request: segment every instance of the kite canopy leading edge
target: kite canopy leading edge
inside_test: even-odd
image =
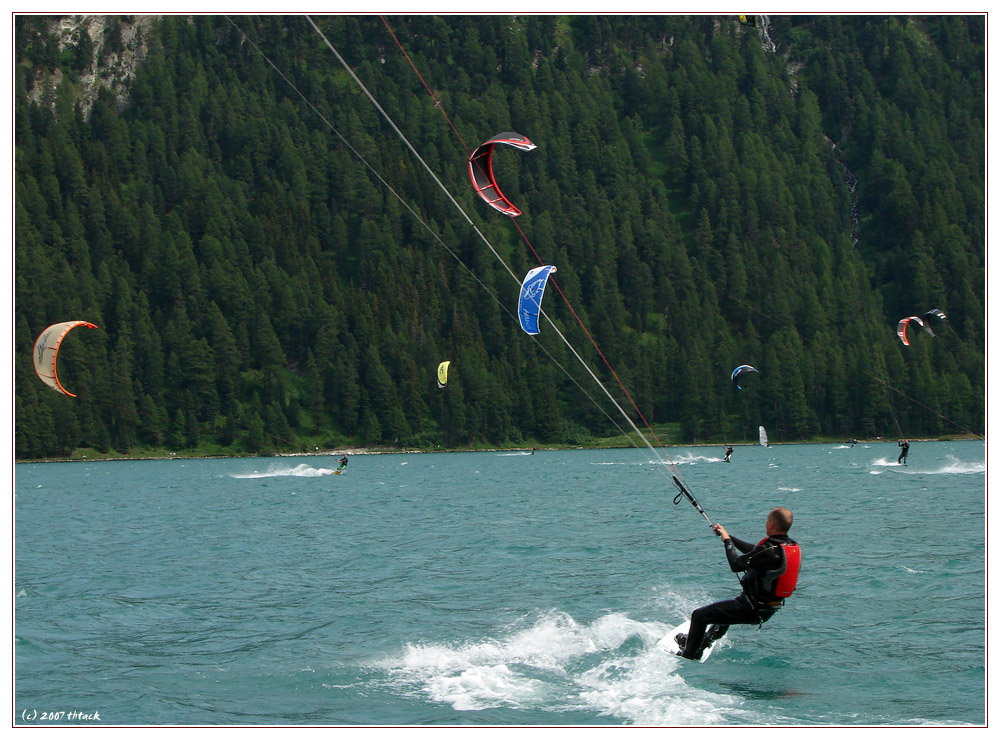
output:
[[[931,337],[935,337],[936,335],[931,326],[932,319],[944,320],[948,318],[941,309],[935,308],[921,315],[924,322],[924,329]]]
[[[538,267],[529,271],[523,280],[519,296],[518,315],[521,327],[527,334],[532,335],[538,334],[538,319],[543,295],[550,273],[558,271],[555,266],[548,265]]]
[[[922,319],[916,316],[910,316],[900,320],[897,326],[897,334],[904,345],[909,346],[909,341],[906,336],[906,329],[909,322],[913,321],[919,326],[923,327],[924,323]]]
[[[496,144],[504,144],[525,151],[532,151],[536,146],[525,137],[515,132],[503,132],[491,138],[476,148],[469,158],[469,174],[476,191],[485,202],[498,211],[512,217],[519,216],[522,212],[504,196],[498,187],[492,167],[492,157]]]
[[[66,335],[75,327],[82,326],[92,329],[97,329],[97,325],[82,320],[57,323],[49,326],[37,337],[33,350],[33,360],[36,373],[44,383],[55,390],[68,396],[75,397],[75,395],[64,388],[60,382],[56,370],[56,364],[59,348]]]
[[[437,368],[437,384],[438,388],[445,388],[448,381],[448,369],[450,365],[450,361],[442,361]]]
[[[741,365],[734,369],[731,375],[731,379],[738,389],[742,390],[742,388],[737,381],[739,377],[747,373],[758,373],[760,372],[753,367],[748,365]]]

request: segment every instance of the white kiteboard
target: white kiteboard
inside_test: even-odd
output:
[[[676,635],[686,635],[690,629],[690,621],[687,621],[676,627],[657,643],[657,647],[666,652],[673,655],[681,655],[681,651],[675,639]],[[703,651],[702,656],[699,661],[703,663],[708,659],[715,645],[709,644]]]

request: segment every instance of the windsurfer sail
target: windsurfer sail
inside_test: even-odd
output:
[[[766,447],[770,447],[769,443],[767,433],[764,427],[761,425],[759,428],[759,445]]]

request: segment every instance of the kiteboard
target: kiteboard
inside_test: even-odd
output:
[[[674,638],[679,635],[686,635],[690,629],[690,621],[687,621],[676,627],[657,643],[657,647],[669,654],[680,656],[682,651]],[[704,663],[708,658],[712,652],[714,646],[710,643],[704,648],[699,662]]]

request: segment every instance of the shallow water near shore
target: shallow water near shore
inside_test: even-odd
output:
[[[723,448],[669,448],[669,455],[708,514],[743,539],[761,538],[767,511],[784,504],[796,514],[791,534],[804,548],[799,590],[765,627],[734,626],[705,664],[690,663],[657,650],[655,642],[699,605],[736,594],[739,586],[706,522],[685,500],[676,506],[668,468],[647,449],[358,455],[339,477],[334,456],[33,464],[15,465],[15,724],[49,724],[41,712],[99,713],[99,720],[57,718],[56,724],[239,725],[944,725],[985,723],[985,445],[967,442],[914,442],[907,467],[896,464],[896,444],[737,446],[731,464],[723,463]]]

